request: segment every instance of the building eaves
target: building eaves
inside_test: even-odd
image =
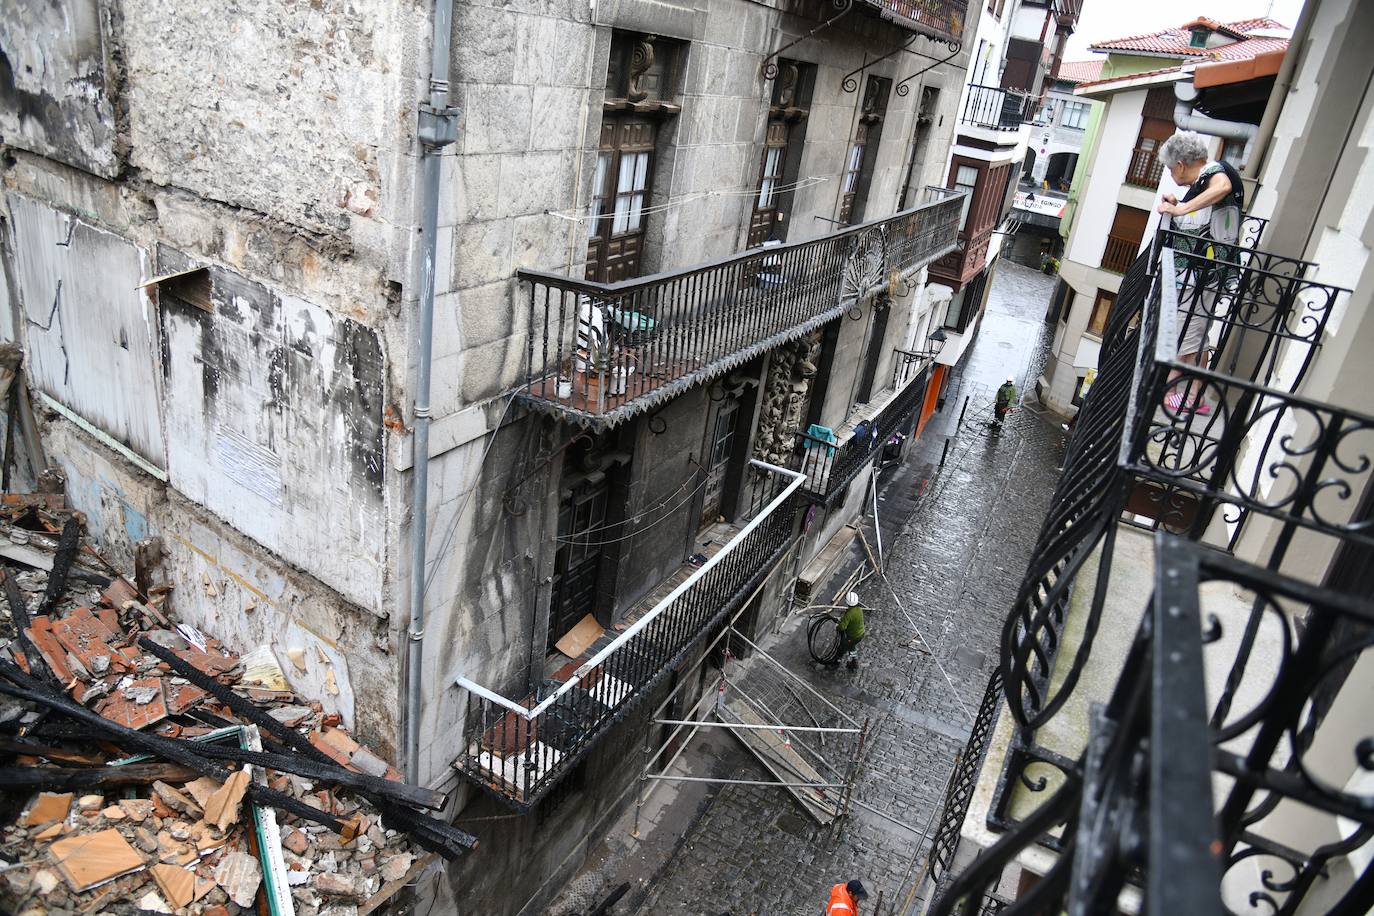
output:
[[[1102,80],[1080,84],[1074,91],[1074,95],[1093,98],[1122,91],[1175,82],[1185,75],[1182,64],[1150,71],[1134,73]]]

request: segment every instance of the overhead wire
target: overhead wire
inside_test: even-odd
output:
[[[686,488],[698,474],[694,472],[666,496],[654,505],[650,506],[635,514],[624,519],[584,529],[578,532],[578,537],[596,534],[624,526],[649,516],[668,504],[685,488]],[[568,544],[578,539],[557,537],[555,539]]]
[[[426,573],[422,597],[427,594],[437,574],[443,559],[447,553],[465,510],[477,488],[476,484],[510,408],[516,398],[526,386],[522,385],[511,392],[495,425],[478,462],[472,485],[467,492],[448,526],[442,545],[437,553],[433,568]],[[413,461],[428,460],[428,456],[414,456]]]
[[[672,199],[664,203],[641,208],[635,211],[640,217],[679,208],[693,202],[715,197],[736,197],[751,198],[760,196],[761,188],[746,189],[716,189],[698,192],[691,192]],[[610,210],[594,216],[579,209],[559,210],[545,209],[544,214],[573,222],[587,222],[609,218],[614,215],[614,211]],[[833,180],[829,177],[810,176],[795,182],[773,186],[770,193],[775,195],[805,188]]]
[[[688,503],[705,485],[708,478],[703,477],[701,483],[689,493],[679,502],[660,517],[649,524],[638,527],[635,531],[627,535],[599,541],[579,541],[574,539],[554,538],[557,542],[579,547],[595,547],[606,546],[632,539],[655,526],[671,518],[677,510]]]

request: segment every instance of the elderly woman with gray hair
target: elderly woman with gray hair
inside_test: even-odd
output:
[[[1233,271],[1225,267],[1217,268],[1216,263],[1235,262],[1245,195],[1239,175],[1228,162],[1212,160],[1207,139],[1194,132],[1177,132],[1163,143],[1158,152],[1158,159],[1168,170],[1175,183],[1188,188],[1181,200],[1170,194],[1164,195],[1158,209],[1161,214],[1173,217],[1175,266],[1181,285],[1222,287]],[[1181,306],[1179,310],[1180,337],[1177,357],[1180,362],[1202,364],[1206,346],[1208,323],[1206,314],[1193,314]],[[1210,413],[1210,405],[1197,397],[1190,384],[1187,391],[1175,389],[1166,398],[1166,406],[1172,409],[1188,409],[1200,413]]]

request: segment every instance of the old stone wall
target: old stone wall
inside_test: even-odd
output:
[[[528,291],[512,277],[522,267],[581,276],[586,256],[587,221],[613,30],[646,33],[683,43],[677,96],[681,111],[659,123],[641,275],[721,258],[744,248],[756,191],[772,84],[761,75],[766,52],[814,29],[832,7],[805,4],[796,15],[746,0],[716,0],[696,6],[633,0],[614,0],[594,5],[474,4],[459,7],[455,22],[454,91],[464,111],[464,129],[454,157],[446,163],[440,223],[439,297],[435,356],[436,416],[514,387],[524,370]],[[839,210],[843,165],[862,113],[865,80],[872,74],[889,80],[886,112],[862,220],[894,213],[908,170],[922,86],[949,84],[928,116],[927,155],[915,163],[911,183],[944,182],[944,163],[960,81],[938,70],[912,82],[905,97],[894,92],[896,83],[925,66],[927,59],[900,52],[854,76],[856,91],[843,89],[845,76],[911,36],[858,11],[786,52],[787,56],[817,67],[796,189],[785,231],[790,242],[832,233]],[[919,38],[912,50],[937,53],[944,47]]]
[[[272,0],[247,6],[76,0],[22,3],[0,23],[0,177],[6,336],[22,341],[50,461],[67,470],[73,502],[92,519],[93,532],[115,560],[127,566],[134,541],[161,536],[180,612],[244,652],[257,645],[317,647],[305,671],[287,670],[303,693],[319,697],[384,748],[394,748],[399,676],[393,583],[404,475],[395,469],[402,449],[411,327],[400,309],[409,269],[417,51],[428,27],[430,6],[388,0],[358,4]],[[148,280],[197,269],[197,296]]]

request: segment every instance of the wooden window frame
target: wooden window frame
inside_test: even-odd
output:
[[[1117,293],[1099,288],[1093,303],[1085,333],[1092,335],[1100,339],[1105,330],[1111,308],[1117,297]]]
[[[1060,126],[1069,129],[1086,130],[1087,124],[1091,116],[1091,104],[1083,102],[1065,101],[1062,108]],[[1069,123],[1070,115],[1081,116],[1078,123]]]

